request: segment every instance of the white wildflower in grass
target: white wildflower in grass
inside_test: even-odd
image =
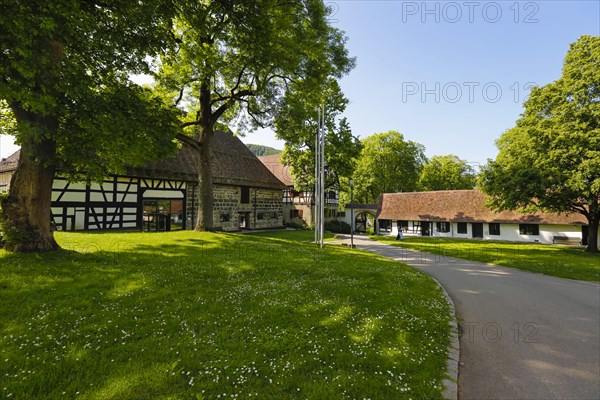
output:
[[[368,398],[375,392],[384,397],[440,398],[447,343],[447,304],[435,284],[428,277],[400,264],[357,251],[326,248],[316,254],[311,244],[253,236],[181,232],[166,234],[60,234],[56,237],[93,244],[103,251],[101,255],[95,250],[61,255],[61,260],[44,263],[29,259],[27,263],[11,258],[7,261],[0,283],[13,302],[24,305],[18,310],[10,306],[0,320],[7,329],[0,333],[0,375],[3,381],[1,397],[62,399],[79,392],[78,396],[88,398],[102,397],[102,393],[136,393],[141,398],[163,397],[184,398],[284,398],[292,396],[307,398]],[[104,243],[106,237],[115,241],[132,238],[126,252],[111,253]],[[261,257],[266,245],[271,257]],[[44,288],[37,282],[55,282]]]

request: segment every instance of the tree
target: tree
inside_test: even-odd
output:
[[[268,146],[253,144],[246,144],[246,145],[253,154],[258,157],[271,155],[280,154],[281,152],[282,151]]]
[[[57,167],[74,179],[98,179],[107,173],[123,171],[125,164],[137,165],[174,151],[173,137],[178,133],[177,112],[168,109],[147,90],[131,83],[128,74],[149,72],[145,58],[156,55],[170,43],[170,20],[174,10],[167,1],[151,0],[140,2],[125,0],[98,1],[34,0],[19,2],[0,0],[0,38],[3,50],[0,54],[0,98],[4,105],[3,115],[17,125],[3,124],[3,130],[14,135],[21,148],[19,164],[12,179],[10,194],[2,203],[3,214],[0,229],[6,248],[17,251],[40,251],[58,249],[49,225],[52,181]]]
[[[355,188],[354,197],[356,203],[377,203],[381,194],[417,190],[419,176],[425,162],[424,146],[415,142],[405,140],[403,135],[396,131],[387,131],[389,132],[375,134],[362,140],[364,146],[357,161],[357,166],[354,175]]]
[[[427,160],[424,166],[419,179],[419,189],[425,191],[450,190],[454,190],[473,189],[476,182],[475,170],[463,160],[454,155],[446,155],[444,156],[435,156]]]
[[[352,135],[352,131],[346,118],[337,119],[344,110],[348,102],[335,79],[329,79],[323,86],[311,85],[306,81],[299,84],[293,84],[287,89],[285,104],[275,120],[277,137],[286,141],[282,157],[282,162],[290,167],[297,189],[305,190],[314,188],[315,160],[315,138],[318,128],[318,109],[321,102],[325,105],[325,167],[326,171],[325,188],[340,188],[340,177],[348,177],[352,175],[355,165],[355,160],[358,156],[362,147],[360,140]]]
[[[514,127],[505,133],[497,142],[499,153],[496,160],[489,160],[483,171],[480,181],[481,188],[490,196],[489,205],[498,210],[513,210],[517,209],[580,213],[587,219],[589,226],[588,251],[597,252],[598,230],[600,213],[600,38],[595,36],[583,36],[571,45],[563,65],[562,75],[558,80],[544,86],[534,88],[524,104],[524,111]]]
[[[215,129],[236,123],[240,132],[260,126],[270,126],[285,100],[285,91],[290,84],[311,80],[322,82],[331,77],[339,78],[353,68],[353,60],[349,58],[344,45],[346,40],[342,32],[328,25],[327,16],[330,11],[321,0],[295,0],[283,2],[279,0],[220,0],[201,2],[190,0],[181,4],[174,28],[177,47],[161,58],[157,90],[187,112],[182,125],[187,132],[178,138],[199,152],[199,196],[197,230],[209,230],[213,228],[213,192],[211,167],[212,145]]]

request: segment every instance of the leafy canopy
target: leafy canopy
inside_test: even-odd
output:
[[[426,159],[424,153],[425,149],[423,145],[405,139],[403,135],[396,131],[387,131],[389,132],[375,134],[362,140],[364,146],[357,161],[357,166],[354,174],[355,190],[355,202],[360,203],[376,203],[382,193],[392,193],[404,191],[417,191],[419,177]]]
[[[311,189],[314,185],[315,152],[315,138],[318,128],[318,110],[320,103],[325,105],[325,148],[326,188],[333,187],[339,188],[341,178],[351,176],[355,167],[355,160],[358,156],[362,147],[360,140],[352,135],[352,131],[346,118],[339,118],[348,102],[335,79],[328,79],[323,85],[319,85],[314,81],[304,81],[289,85],[282,108],[275,121],[277,136],[286,142],[282,156],[282,161],[290,167],[297,189]]]
[[[288,86],[292,83],[310,79],[321,81],[331,77],[341,77],[353,67],[354,62],[348,55],[344,45],[346,40],[342,32],[328,25],[326,18],[329,11],[322,1],[308,0],[297,0],[282,2],[278,0],[217,0],[209,2],[188,1],[183,3],[177,16],[174,32],[178,47],[161,58],[159,67],[157,91],[186,111],[184,126],[217,127],[232,126],[242,133],[258,127],[270,126],[280,109]],[[197,130],[190,127],[189,135],[195,135]]]
[[[465,161],[454,155],[445,155],[443,156],[434,156],[426,161],[419,179],[419,189],[425,191],[450,190],[456,190],[473,189],[476,181],[474,169]]]
[[[571,211],[583,214],[590,223],[591,232],[597,231],[600,208],[600,38],[596,36],[583,36],[571,46],[565,58],[561,79],[541,87],[534,88],[524,106],[524,111],[515,127],[506,132],[497,142],[499,153],[496,160],[490,160],[484,169],[480,181],[482,189],[491,196],[490,204],[497,209],[509,209],[530,208],[559,212]]]
[[[51,141],[56,145],[56,154],[38,160],[49,165],[66,164],[74,174],[83,171],[92,176],[98,177],[108,172],[122,171],[125,164],[139,164],[167,153],[173,148],[171,141],[175,134],[177,116],[174,111],[165,109],[162,102],[146,90],[130,82],[128,78],[129,74],[150,72],[146,59],[157,54],[169,44],[169,20],[173,12],[171,3],[159,0],[139,2],[124,0],[74,2],[65,0],[48,1],[34,0],[23,2],[0,0],[0,40],[3,50],[0,54],[0,98],[2,102],[2,131],[14,135],[18,144],[28,142]]]

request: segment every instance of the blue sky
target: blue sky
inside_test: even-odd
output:
[[[350,102],[345,114],[349,120],[354,134],[363,137],[390,130],[400,131],[407,138],[425,145],[427,155],[455,154],[472,163],[482,163],[498,154],[494,142],[506,130],[512,127],[522,110],[522,103],[527,94],[527,85],[531,83],[542,85],[560,78],[563,59],[570,44],[583,34],[600,35],[600,1],[478,2],[412,2],[396,1],[338,0],[328,3],[336,8],[333,23],[348,34],[348,49],[357,59],[357,66],[342,82],[342,87]],[[282,147],[283,143],[275,143],[272,132],[247,135],[245,141]]]
[[[494,142],[503,132],[513,126],[521,111],[521,105],[527,94],[526,85],[533,83],[542,85],[560,77],[562,62],[570,44],[583,34],[600,35],[600,1],[482,1],[415,1],[337,0],[326,2],[335,10],[330,22],[347,33],[350,54],[357,57],[357,67],[340,83],[350,102],[345,114],[355,134],[362,138],[378,132],[397,129],[407,138],[425,145],[427,155],[455,154],[472,163],[483,163],[497,154]],[[283,143],[275,140],[273,131],[265,130],[246,135],[243,141],[283,148]],[[0,156],[5,157],[15,150],[10,137],[2,136],[0,143]]]

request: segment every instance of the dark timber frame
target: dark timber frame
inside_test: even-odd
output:
[[[182,201],[182,217],[183,229],[187,229],[187,187],[189,183],[185,181],[164,179],[145,178],[114,175],[100,183],[72,183],[59,176],[55,177],[53,186],[52,215],[52,221],[55,228],[59,230],[143,230],[143,204],[145,199],[178,200]],[[144,196],[148,190],[166,192],[164,196]],[[169,197],[168,192],[176,192],[181,194],[174,197]]]

